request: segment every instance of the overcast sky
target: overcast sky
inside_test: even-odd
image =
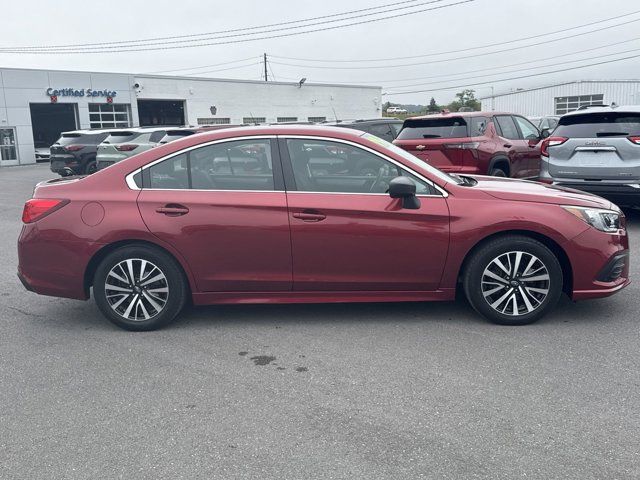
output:
[[[501,82],[497,80],[615,59],[640,54],[640,13],[611,21],[516,43],[511,41],[577,26],[640,10],[640,2],[625,0],[476,0],[468,3],[371,23],[295,36],[224,45],[143,52],[41,55],[0,52],[0,67],[42,68],[143,73],[203,66],[248,59],[234,64],[174,73],[227,78],[259,79],[263,73],[260,58],[265,51],[270,57],[270,75],[280,80],[307,78],[309,82],[356,82],[384,86],[385,99],[401,103],[427,103],[432,96],[440,103],[450,102],[461,84],[475,89],[479,97],[499,92],[575,79],[640,79],[640,57],[576,70]],[[272,24],[390,4],[399,0],[320,0],[248,0],[220,1],[176,0],[90,2],[70,0],[5,0],[0,9],[0,47],[111,42],[169,36],[188,35]],[[466,52],[402,60],[350,63],[337,60],[394,58],[435,54],[497,43],[502,45]],[[496,54],[487,52],[531,44],[636,20],[632,23],[569,39]],[[430,5],[421,5],[413,10],[455,3],[462,0],[441,0]],[[283,59],[276,56],[337,61],[324,63]],[[628,40],[628,42],[589,52],[572,54],[579,51]],[[428,91],[401,95],[390,92],[426,90]],[[398,67],[391,66],[405,63],[424,64]],[[471,57],[445,62],[453,56]],[[235,68],[211,73],[199,73],[230,68]],[[452,86],[453,90],[432,90]],[[375,68],[346,69],[354,66]],[[355,21],[381,17],[369,16]],[[391,12],[385,16],[412,10]],[[426,85],[403,86],[430,82]],[[492,82],[474,86],[478,82]]]

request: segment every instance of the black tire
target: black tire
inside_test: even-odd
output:
[[[491,240],[479,248],[468,261],[463,276],[463,286],[467,299],[476,311],[492,322],[503,325],[523,325],[532,323],[538,320],[554,308],[562,293],[563,281],[562,269],[556,255],[540,242],[526,236],[510,235]],[[496,274],[505,278],[501,281],[494,280]],[[499,268],[499,264],[505,266],[509,273]],[[527,269],[532,258],[537,260]],[[501,303],[497,303],[503,296],[505,300]],[[547,289],[546,297],[542,294]],[[518,271],[513,270],[517,265]],[[545,275],[549,280],[544,280]]]
[[[97,170],[97,163],[95,160],[89,162],[85,165],[84,172],[85,174],[90,175],[96,172]]]
[[[158,329],[172,322],[181,311],[187,299],[188,287],[181,268],[174,258],[159,249],[144,245],[133,245],[120,248],[108,254],[99,265],[94,276],[93,291],[96,303],[103,315],[110,321],[121,328],[132,331],[149,331]],[[135,305],[134,319],[130,318],[133,312],[126,313],[129,302]],[[156,268],[165,277],[146,285],[144,283],[160,276],[152,267]],[[127,272],[134,271],[134,284],[132,288],[122,279],[130,281],[131,275]],[[129,270],[127,261],[131,261],[132,269]],[[123,288],[132,292],[119,293]],[[109,275],[113,268],[117,276]],[[166,287],[167,292],[158,293]],[[122,299],[120,306],[115,304]],[[154,305],[163,307],[157,310]],[[118,265],[124,266],[121,271]],[[110,282],[107,287],[107,276]]]
[[[501,177],[507,177],[507,175],[505,171],[503,169],[499,168],[493,168],[490,172],[490,176]]]

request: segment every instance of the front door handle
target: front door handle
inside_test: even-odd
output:
[[[502,146],[506,148],[511,148],[512,146],[512,144],[511,144],[506,143]]]
[[[302,220],[306,222],[318,222],[326,219],[326,215],[320,213],[312,212],[300,212],[298,213],[293,213],[292,215],[294,218]]]
[[[164,214],[168,216],[179,216],[187,214],[189,210],[186,206],[178,204],[168,204],[164,206],[157,208],[156,211],[158,213]]]

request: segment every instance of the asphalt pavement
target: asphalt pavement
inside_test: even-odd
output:
[[[245,306],[214,306],[189,309],[180,321],[158,332],[126,333],[104,320],[93,303],[44,297],[26,291],[16,278],[17,245],[22,207],[36,182],[52,177],[46,165],[0,168],[0,479],[417,479],[640,479],[640,289],[637,239],[640,234],[640,214],[629,213],[633,284],[614,297],[575,304],[564,298],[556,312],[534,325],[514,328],[492,325],[479,318],[466,303]]]

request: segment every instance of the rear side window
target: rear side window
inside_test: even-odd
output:
[[[163,189],[189,189],[189,184],[188,166],[187,159],[187,154],[180,154],[149,167],[149,180],[150,188]]]
[[[501,137],[508,139],[520,139],[520,136],[515,124],[511,116],[497,116],[495,118],[501,132]]]
[[[441,118],[415,119],[405,120],[403,127],[397,138],[401,140],[420,139],[447,138],[462,138],[468,136],[467,123],[465,119],[461,117],[443,117]]]
[[[166,132],[164,131],[155,131],[157,132],[153,132],[150,137],[150,142],[153,143],[157,143],[164,137]]]
[[[367,129],[369,133],[384,139],[388,141],[392,141],[394,139],[394,135],[390,128],[389,124],[373,124]]]
[[[487,117],[471,117],[469,120],[469,136],[472,137],[482,136],[484,135],[489,121]]]
[[[618,112],[603,112],[599,113],[580,114],[567,116],[561,118],[555,131],[554,135],[562,136],[572,138],[591,138],[625,136],[636,136],[640,135],[640,113]]]

